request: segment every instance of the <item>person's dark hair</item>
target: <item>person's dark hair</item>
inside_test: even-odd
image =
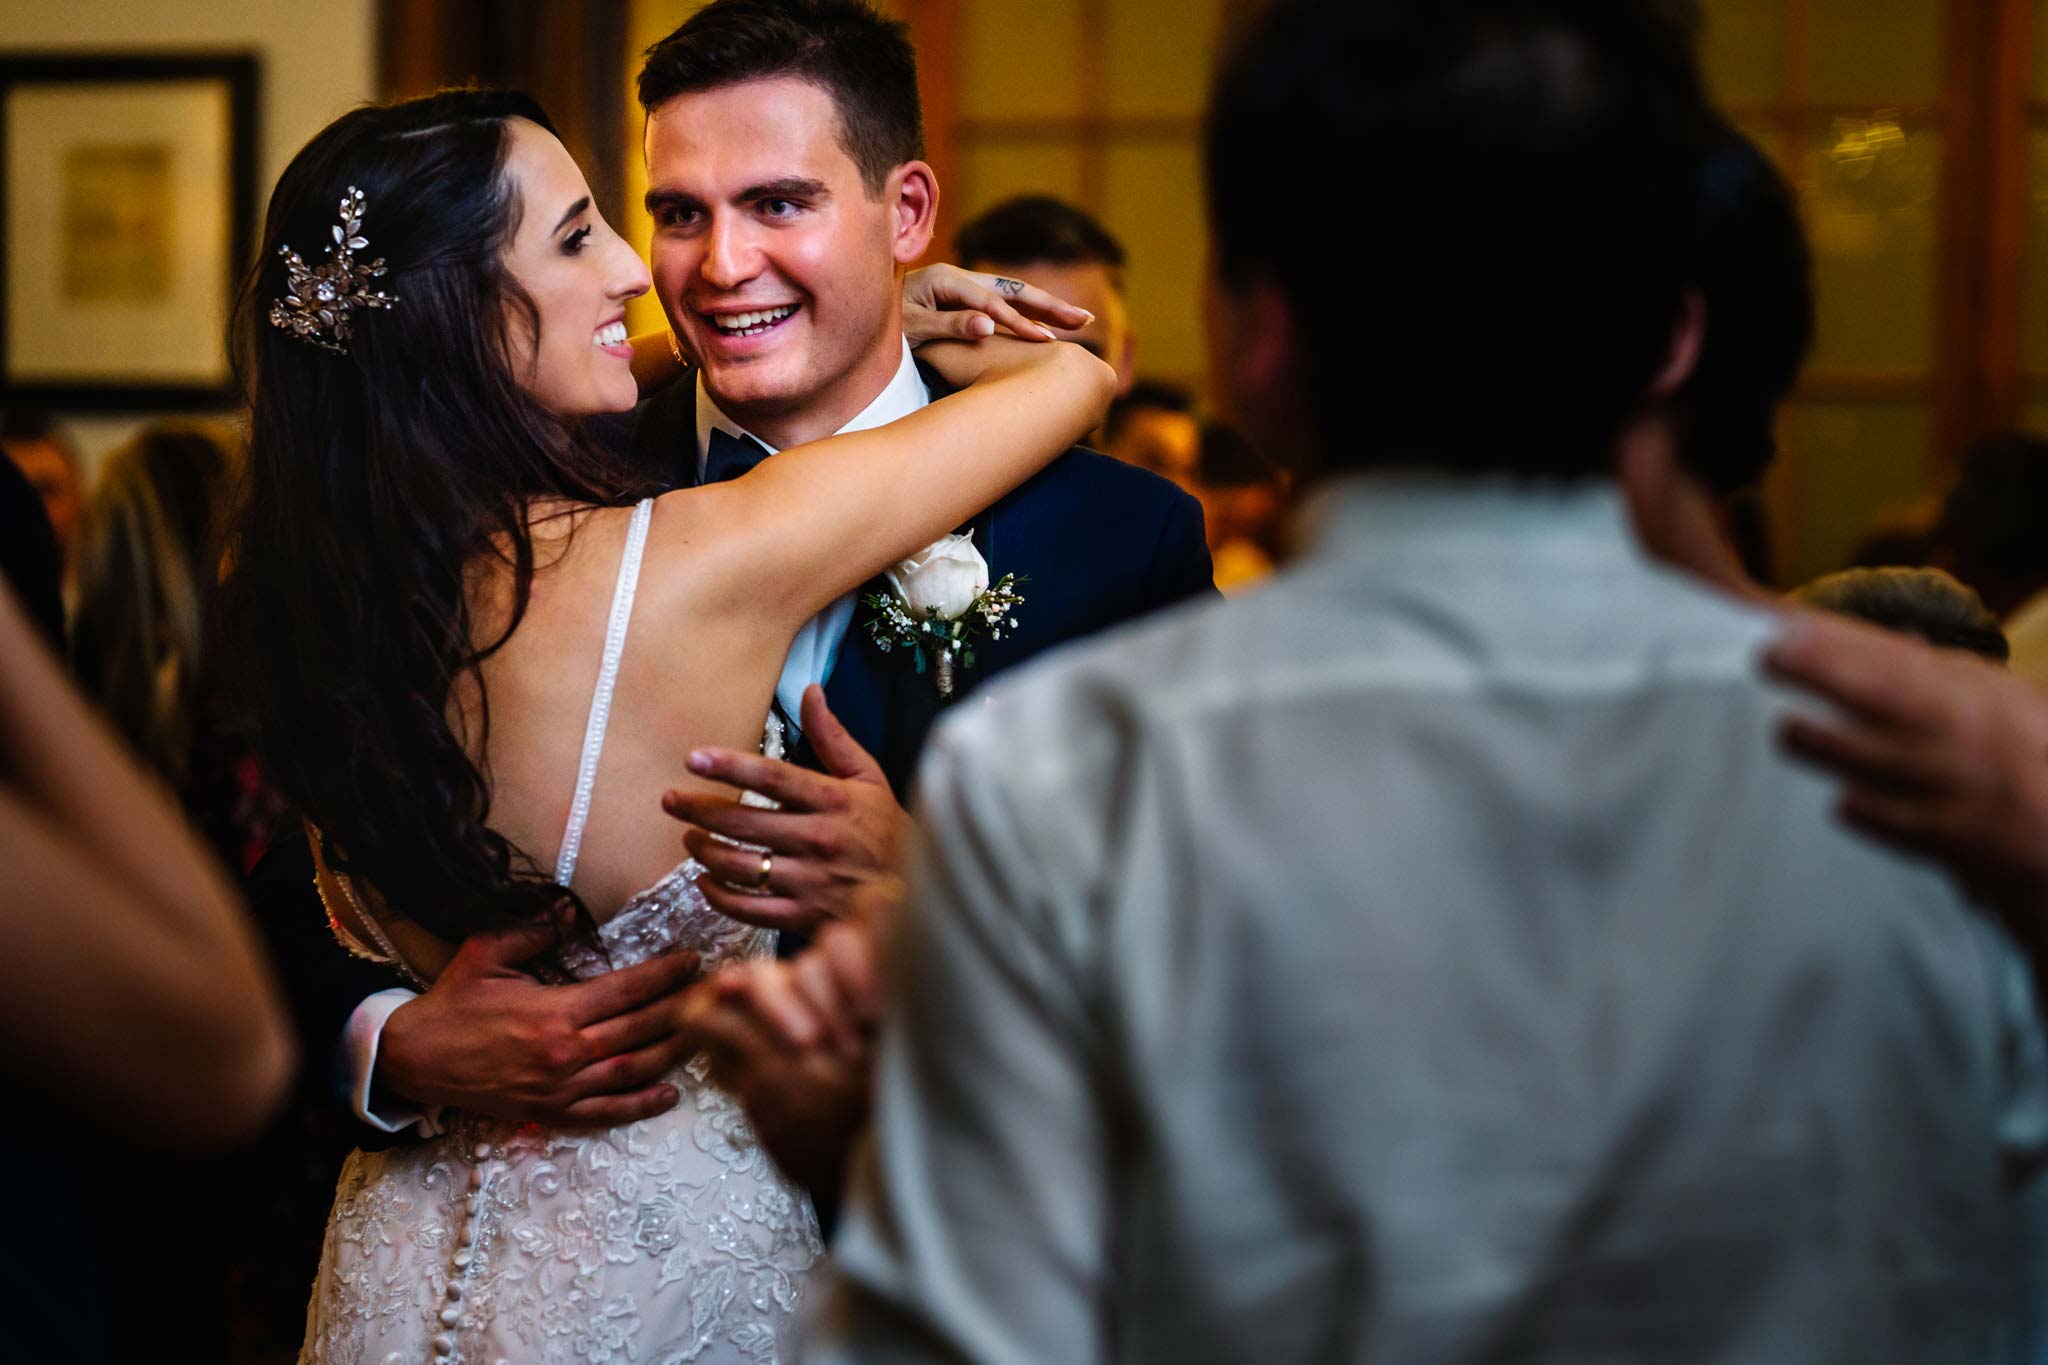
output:
[[[0,454],[0,579],[14,592],[54,653],[64,655],[66,634],[62,595],[63,561],[41,497],[23,472],[10,460]]]
[[[0,441],[52,441],[69,448],[62,440],[62,435],[51,415],[41,409],[9,408],[0,411]]]
[[[1135,381],[1128,392],[1112,401],[1103,424],[1104,440],[1113,443],[1133,413],[1144,410],[1154,410],[1180,414],[1192,413],[1195,408],[1195,399],[1184,387],[1162,380],[1140,378]]]
[[[322,831],[340,869],[359,873],[434,934],[456,941],[477,930],[530,919],[572,897],[489,825],[490,783],[469,752],[483,752],[490,716],[477,667],[518,628],[535,568],[529,511],[539,500],[618,505],[646,493],[577,428],[543,409],[515,378],[507,337],[516,315],[538,336],[540,316],[501,256],[518,223],[518,193],[504,172],[514,118],[550,127],[541,107],[521,93],[469,89],[354,110],[329,125],[291,160],[270,199],[258,258],[235,312],[236,359],[251,408],[247,494],[236,524],[227,610],[233,667],[248,687],[247,710],[261,719],[263,752],[281,789]],[[389,273],[376,283],[399,300],[389,310],[357,315],[346,355],[299,342],[266,319],[287,281],[281,247],[316,261],[351,186],[364,194],[361,261],[384,259]],[[483,555],[498,555],[513,571],[510,617],[483,639],[465,596],[471,567]],[[451,721],[457,686],[470,703]]]
[[[812,82],[832,96],[840,119],[839,144],[859,169],[869,196],[878,195],[893,168],[924,157],[924,136],[914,50],[904,24],[886,18],[860,0],[715,0],[647,50],[638,82],[638,100],[649,114],[671,98],[766,79],[792,77]]]
[[[1277,471],[1272,461],[1251,442],[1235,429],[1217,422],[1206,422],[1202,429],[1199,462],[1199,478],[1205,486],[1217,488],[1236,488],[1271,483],[1277,478]]]
[[[1901,633],[1916,635],[1937,646],[1965,650],[1998,662],[2008,661],[2011,647],[1998,622],[1974,591],[1942,570],[1931,568],[1884,567],[1849,569],[1817,579],[1789,594],[1795,602],[1856,618]]]
[[[959,229],[955,236],[955,255],[960,265],[972,269],[994,266],[1095,264],[1106,268],[1119,289],[1127,256],[1120,242],[1085,211],[1054,197],[1039,194],[1014,197],[990,208]]]
[[[1668,357],[1691,259],[1705,102],[1687,32],[1660,8],[1619,0],[1280,0],[1261,16],[1219,73],[1206,129],[1207,199],[1218,269],[1227,287],[1269,282],[1287,299],[1303,345],[1306,392],[1323,462],[1333,467],[1401,463],[1570,477],[1608,472],[1616,439]],[[1303,249],[1303,194],[1343,214],[1328,252]],[[1335,167],[1348,192],[1330,191]]]
[[[1763,152],[1735,127],[1721,122],[1710,130],[1712,145],[1699,178],[1700,254],[1692,285],[1701,300],[1706,325],[1695,370],[1679,394],[1679,462],[1713,492],[1724,495],[1758,483],[1776,454],[1776,411],[1792,389],[1812,345],[1815,317],[1810,257],[1792,189]]]
[[[207,649],[231,498],[231,468],[228,453],[214,437],[197,428],[154,424],[107,456],[83,516],[74,556],[77,600],[72,629],[72,664],[81,688],[96,701],[131,747],[174,787],[184,783],[208,666]]]
[[[2016,432],[1985,439],[1966,451],[1958,481],[1945,501],[1935,540],[1953,554],[1958,572],[1977,586],[1996,607],[2010,610],[2048,585],[2048,442],[2037,436]]]

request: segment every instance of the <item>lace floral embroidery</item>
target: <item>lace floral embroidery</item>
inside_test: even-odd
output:
[[[823,1250],[810,1202],[768,1160],[736,1103],[708,1083],[700,1060],[671,1077],[684,1098],[674,1111],[620,1129],[566,1132],[459,1117],[439,1139],[382,1153],[353,1153],[343,1173],[312,1303],[303,1362],[411,1361],[668,1362],[772,1362],[789,1360],[805,1278]],[[696,948],[708,964],[773,951],[773,936],[717,915],[694,888],[700,868],[690,861],[630,902],[601,930],[611,962],[570,962],[582,978],[676,947]]]

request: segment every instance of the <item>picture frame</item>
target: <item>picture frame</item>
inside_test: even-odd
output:
[[[0,405],[62,410],[224,409],[237,403],[226,338],[233,298],[254,246],[259,65],[254,54],[0,54]]]

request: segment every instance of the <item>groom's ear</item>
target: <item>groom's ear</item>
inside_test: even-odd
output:
[[[920,259],[928,250],[935,231],[939,191],[935,175],[930,166],[921,160],[914,160],[895,167],[885,185],[882,197],[892,216],[894,258],[899,265],[909,265]]]

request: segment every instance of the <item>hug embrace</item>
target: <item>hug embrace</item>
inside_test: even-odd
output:
[[[337,1055],[338,1090],[364,1140],[343,1170],[309,1314],[306,1360],[786,1359],[821,1238],[811,1191],[772,1161],[686,1022],[718,966],[789,953],[894,857],[918,752],[943,706],[970,705],[984,680],[1053,646],[1212,589],[1199,505],[1165,481],[1077,447],[1110,398],[1109,368],[1041,327],[1085,316],[1015,282],[940,268],[903,278],[930,243],[939,189],[923,155],[914,56],[901,29],[856,3],[719,0],[649,51],[640,81],[655,244],[644,263],[595,212],[582,175],[533,101],[511,92],[457,91],[348,113],[301,150],[273,192],[239,334],[253,406],[250,500],[236,543],[231,613],[280,782],[307,819],[308,838],[275,848],[255,881],[262,912],[340,937],[292,987],[313,1056]],[[883,573],[949,535],[943,554],[1018,594],[937,687],[938,651],[883,647],[861,598],[898,601]],[[653,287],[686,365],[625,335],[625,303]],[[786,799],[737,803],[706,756]],[[817,1161],[817,1184],[836,1185],[841,1150]],[[864,863],[842,850],[872,832]]]

